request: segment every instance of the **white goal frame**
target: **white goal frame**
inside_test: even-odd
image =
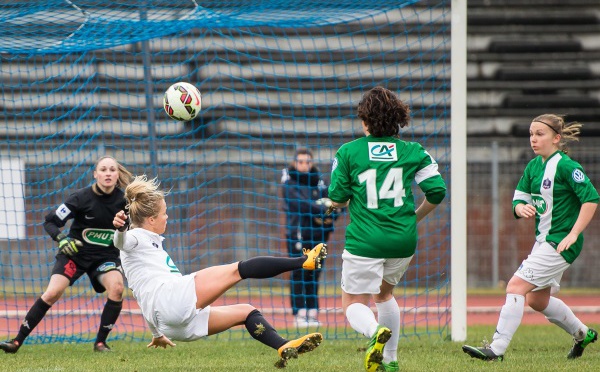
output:
[[[465,341],[467,336],[467,308],[466,304],[467,294],[467,231],[466,227],[467,191],[466,175],[467,171],[467,133],[466,129],[467,119],[466,69],[467,41],[467,0],[452,0],[451,5],[451,182],[450,186],[451,194],[451,324],[451,337],[453,341]]]

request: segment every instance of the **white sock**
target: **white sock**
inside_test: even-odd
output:
[[[520,324],[523,316],[525,299],[524,296],[515,294],[507,294],[505,304],[501,310],[498,323],[493,337],[493,341],[490,346],[492,351],[497,355],[504,355],[505,352],[513,336]]]
[[[388,342],[385,345],[383,352],[384,359],[382,360],[386,363],[397,360],[397,353],[400,331],[400,310],[396,299],[392,297],[390,300],[380,303],[375,303],[378,311],[378,320],[379,324],[388,328],[391,330],[392,336]]]
[[[547,308],[542,311],[542,312],[550,322],[557,325],[571,335],[578,341],[583,340],[588,331],[588,327],[581,322],[574,314],[570,308],[560,299],[551,296]]]
[[[377,329],[378,324],[372,311],[369,307],[363,304],[359,303],[353,303],[347,307],[346,312],[346,317],[352,328],[356,331],[364,335],[369,338],[373,336]]]

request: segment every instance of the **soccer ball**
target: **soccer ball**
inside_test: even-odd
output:
[[[177,82],[169,87],[166,91],[163,98],[163,107],[166,113],[173,119],[180,121],[188,121],[193,119],[197,116],[201,109],[201,92],[193,85],[186,82]]]

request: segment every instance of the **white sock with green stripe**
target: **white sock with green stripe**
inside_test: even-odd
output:
[[[396,300],[393,296],[390,300],[376,304],[378,312],[378,318],[379,324],[390,329],[392,336],[388,342],[385,345],[383,352],[384,362],[387,363],[397,360],[397,352],[400,329],[400,310]]]
[[[571,335],[578,341],[580,341],[584,339],[589,328],[581,322],[574,314],[570,308],[560,299],[551,296],[547,308],[542,311],[542,312],[549,321],[557,325]]]
[[[347,307],[346,312],[346,317],[352,328],[356,331],[370,338],[374,335],[377,329],[378,324],[374,314],[372,310],[367,306],[363,304],[359,303],[353,303]]]
[[[523,316],[524,310],[525,296],[514,294],[507,294],[505,304],[501,310],[498,323],[493,337],[493,341],[490,346],[495,355],[504,355],[505,352],[513,336],[520,324]]]

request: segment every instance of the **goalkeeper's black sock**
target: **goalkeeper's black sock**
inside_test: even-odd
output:
[[[44,317],[47,312],[52,306],[43,301],[42,298],[38,298],[34,304],[30,309],[26,315],[24,320],[20,327],[18,334],[14,340],[20,344],[18,345],[22,345],[24,341],[28,336]]]
[[[260,342],[277,350],[288,341],[282,338],[272,326],[268,323],[259,310],[255,309],[248,316],[245,321],[245,327],[252,337]]]
[[[95,343],[101,342],[105,343],[109,333],[113,328],[120,314],[122,307],[122,301],[114,301],[108,298],[104,308],[101,317],[100,325]]]
[[[301,269],[303,264],[306,260],[305,256],[294,258],[281,257],[263,256],[259,256],[238,262],[238,270],[242,279],[253,278],[258,279],[274,277],[282,273],[297,269]]]

